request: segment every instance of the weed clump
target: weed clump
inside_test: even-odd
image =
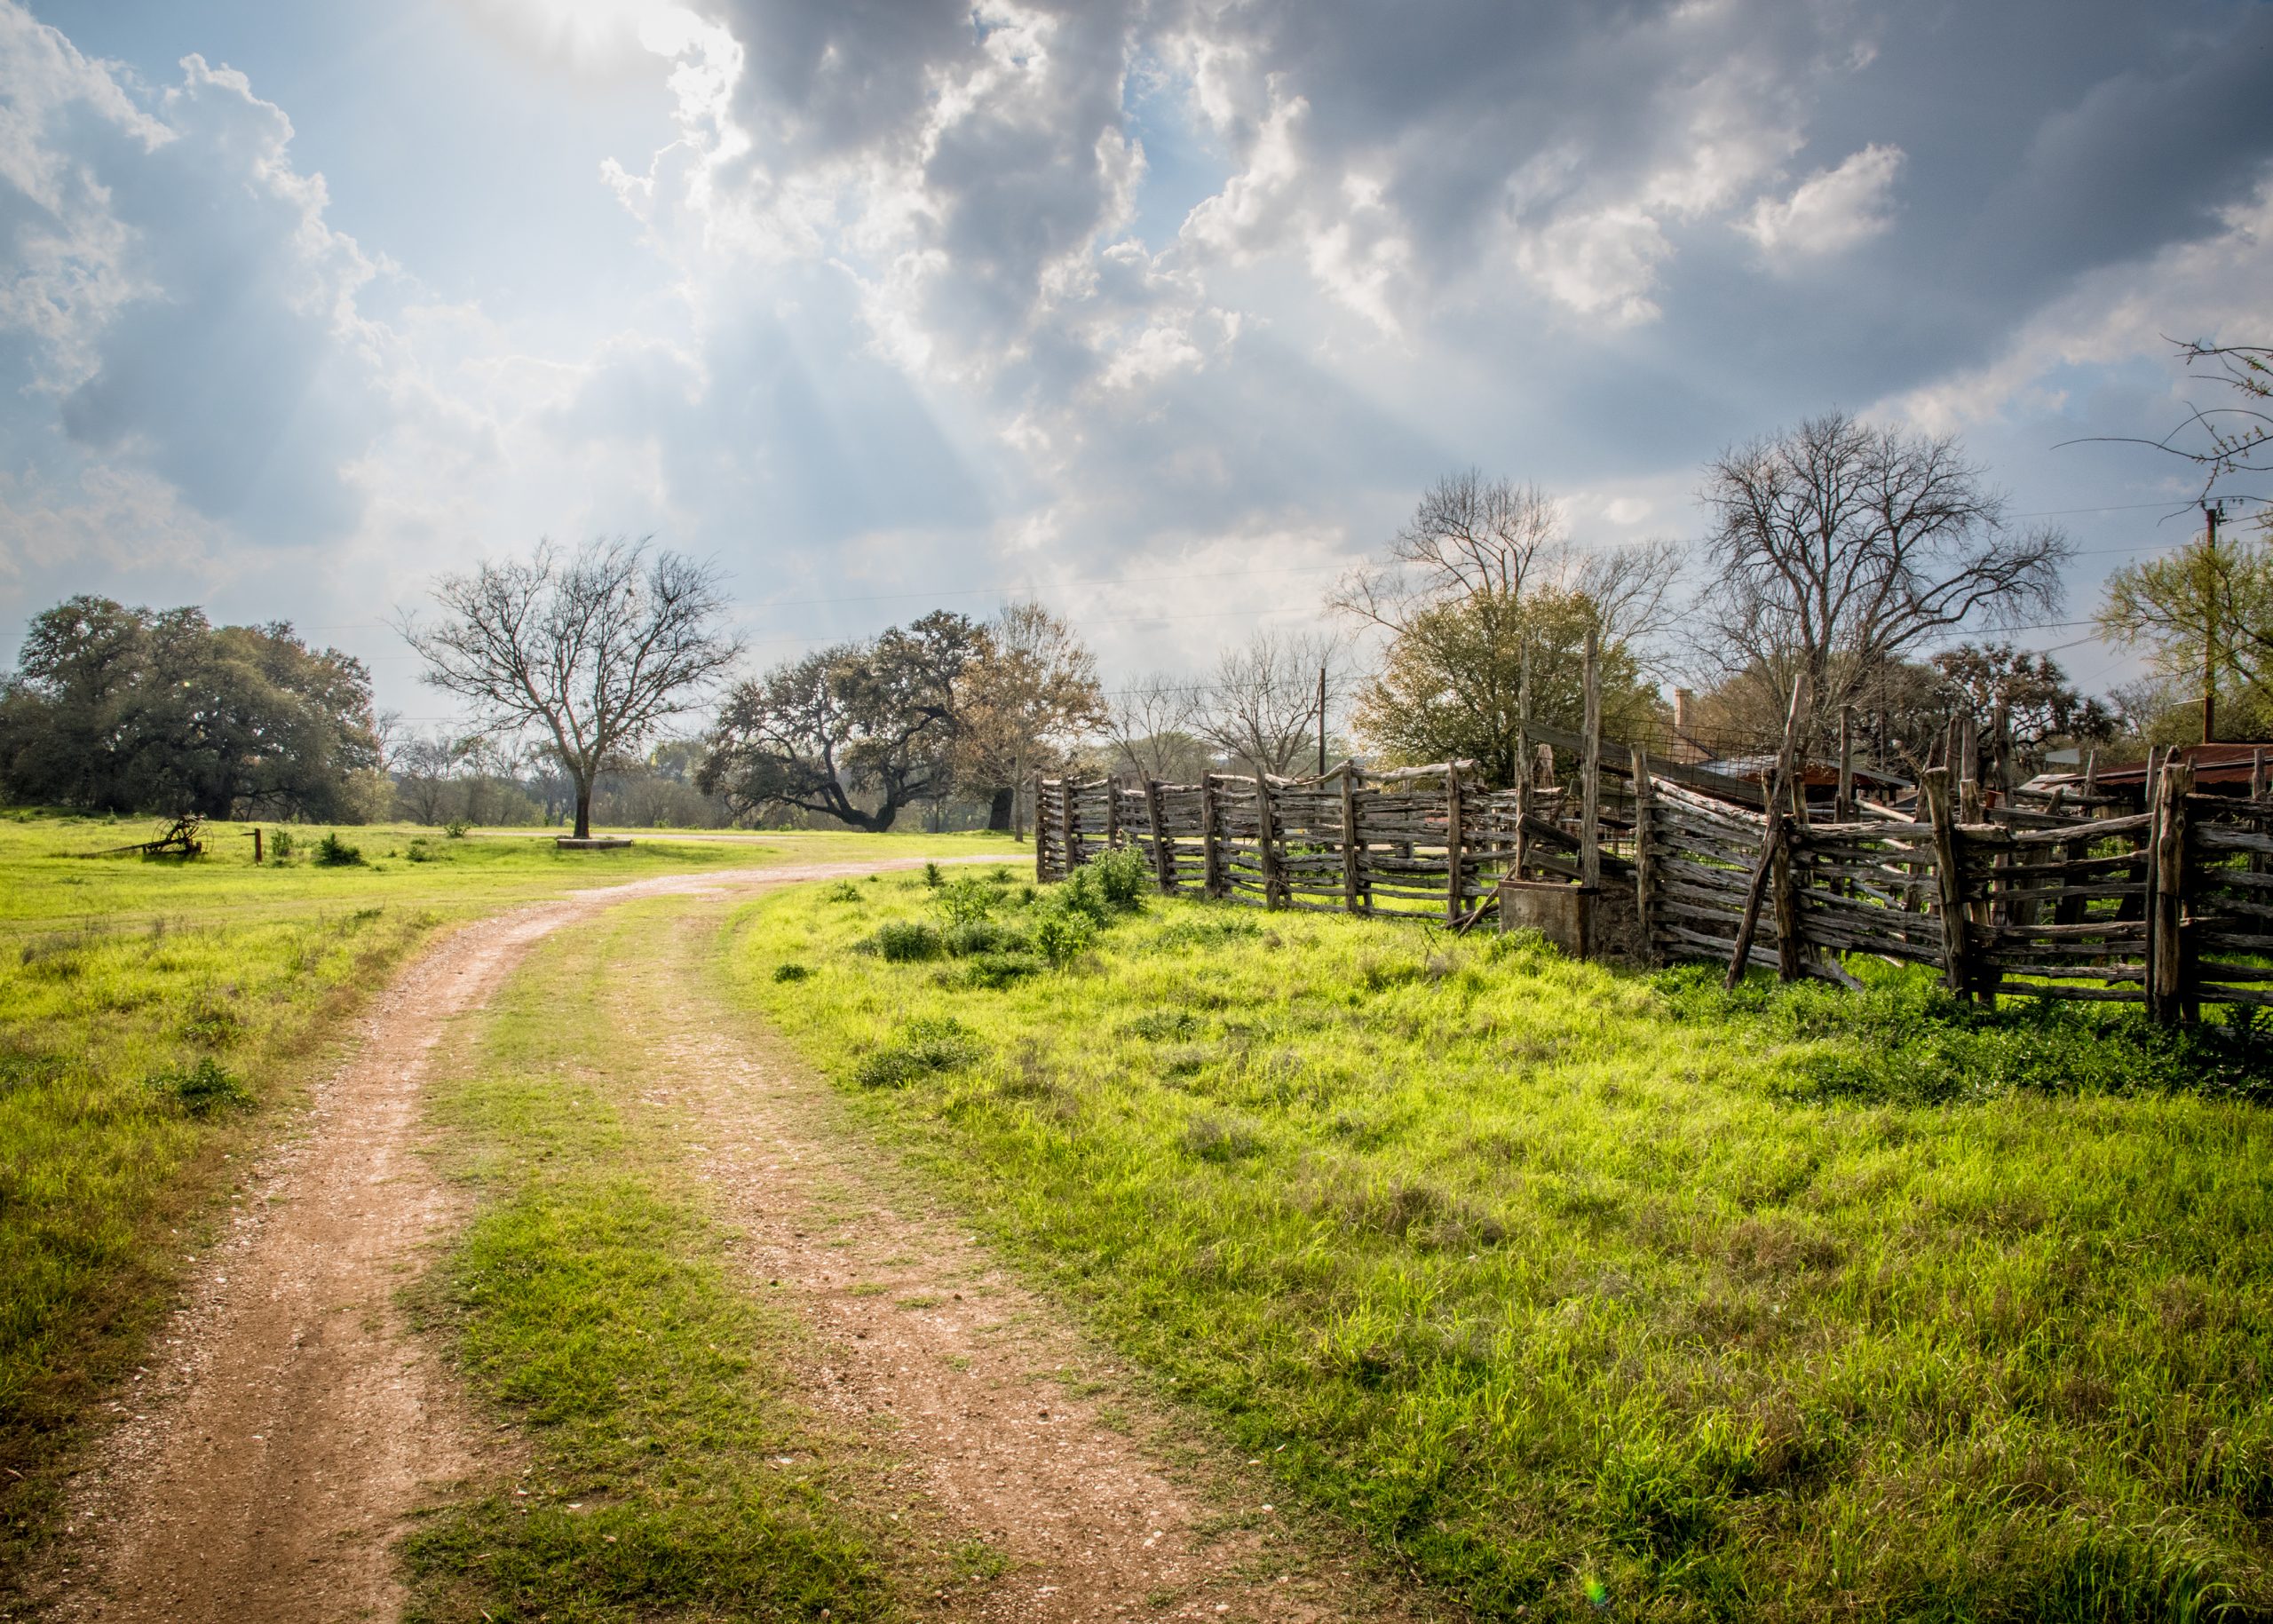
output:
[[[443,827],[446,838],[457,840],[465,838],[471,826],[467,820],[461,819],[449,820]]]
[[[777,984],[793,983],[807,979],[812,974],[811,970],[802,963],[787,962],[776,966],[771,978]]]
[[[927,1076],[967,1066],[981,1058],[982,1049],[970,1030],[951,1018],[923,1018],[907,1024],[893,1041],[864,1058],[856,1073],[856,1081],[866,1088],[899,1088]]]
[[[1198,1034],[1200,1025],[1196,1018],[1185,1010],[1161,1009],[1150,1011],[1130,1021],[1124,1029],[1130,1035],[1150,1042],[1164,1042],[1188,1039]]]
[[[1256,921],[1241,914],[1216,917],[1194,914],[1175,921],[1158,931],[1152,940],[1156,949],[1218,947],[1238,939],[1260,936],[1262,928]]]
[[[880,925],[865,945],[890,963],[921,962],[939,958],[946,952],[946,941],[936,928],[922,921],[891,920]]]
[[[1247,1125],[1238,1121],[1201,1115],[1189,1121],[1181,1137],[1185,1152],[1202,1161],[1221,1164],[1242,1161],[1261,1153],[1264,1147],[1263,1140]]]
[[[1041,962],[1031,954],[1021,952],[983,952],[971,956],[963,964],[959,978],[965,986],[984,990],[1002,990],[1041,970]]]
[[[945,884],[944,872],[937,860],[927,860],[924,865],[922,876],[923,884],[928,888],[937,890]]]
[[[840,881],[831,886],[822,893],[825,900],[834,903],[859,903],[863,898],[863,893],[856,883],[848,879]]]
[[[360,848],[342,841],[336,832],[329,832],[318,841],[313,850],[313,861],[320,867],[364,866],[365,860]]]
[[[150,1075],[147,1086],[193,1117],[203,1118],[223,1109],[248,1107],[254,1103],[254,1096],[236,1076],[207,1055],[190,1065],[172,1067]]]

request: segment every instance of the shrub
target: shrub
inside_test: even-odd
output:
[[[465,838],[471,826],[467,820],[461,819],[449,820],[443,826],[446,837],[452,839],[462,839]]]
[[[863,894],[857,884],[849,880],[843,880],[829,887],[823,894],[825,900],[840,903],[859,903],[862,899]]]
[[[1156,880],[1151,867],[1139,851],[1125,846],[1109,852],[1085,866],[1084,871],[1094,874],[1105,903],[1115,911],[1132,912],[1140,908],[1144,893]]]
[[[893,1041],[866,1057],[856,1072],[856,1080],[866,1088],[902,1087],[923,1077],[965,1066],[980,1058],[982,1050],[971,1034],[953,1018],[925,1018],[909,1022]]]
[[[1097,869],[1092,865],[1083,865],[1051,891],[1050,899],[1059,908],[1085,916],[1096,926],[1101,927],[1107,923],[1115,910],[1107,900]]]
[[[889,963],[917,962],[939,957],[948,949],[939,930],[921,921],[894,920],[883,923],[869,939],[874,948]]]
[[[1063,969],[1090,946],[1097,931],[1095,917],[1070,904],[1040,911],[1031,935],[1034,947],[1054,969]]]
[[[925,887],[935,889],[941,887],[945,883],[944,873],[937,860],[927,860],[923,870],[923,883]]]
[[[424,837],[416,837],[409,842],[405,854],[408,861],[415,863],[423,863],[436,860],[438,857]]]
[[[942,883],[933,899],[933,905],[951,927],[979,922],[988,917],[1000,899],[992,888],[972,876],[961,875],[951,883]]]
[[[291,858],[295,850],[295,843],[290,830],[280,828],[271,831],[268,844],[269,855],[275,860],[286,860]]]
[[[189,1066],[174,1067],[151,1075],[148,1085],[193,1116],[202,1118],[220,1109],[249,1106],[255,1098],[241,1081],[208,1055]]]
[[[960,958],[1000,952],[1026,950],[1028,944],[1025,937],[1016,931],[996,922],[981,918],[954,924],[946,932],[945,939],[946,950],[951,955]]]
[[[320,866],[334,867],[361,866],[366,862],[359,848],[341,841],[336,831],[327,834],[316,843],[313,852],[313,860]]]
[[[788,962],[778,965],[772,972],[772,979],[777,983],[791,983],[804,980],[812,973],[808,967],[799,963]]]

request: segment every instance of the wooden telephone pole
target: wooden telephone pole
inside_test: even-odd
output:
[[[2216,546],[2218,527],[2223,517],[2222,503],[2214,504],[2206,501],[2202,503],[2207,527],[2205,574],[2205,600],[2206,634],[2203,664],[2202,720],[2202,742],[2206,745],[2214,741],[2214,711],[2215,651],[2218,626],[2216,594],[2218,590]]]

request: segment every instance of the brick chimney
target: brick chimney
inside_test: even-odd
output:
[[[1673,725],[1676,733],[1685,733],[1691,724],[1691,709],[1694,695],[1692,691],[1685,687],[1675,687],[1674,691],[1674,706]]]

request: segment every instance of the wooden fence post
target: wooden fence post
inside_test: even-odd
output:
[[[2168,1025],[2182,1018],[2185,995],[2184,908],[2186,893],[2186,796],[2192,790],[2192,767],[2185,762],[2171,761],[2165,766],[2157,797],[2151,839],[2153,880],[2150,901],[2147,1006],[2150,1019]]]
[[[1920,792],[1931,829],[1941,929],[1944,986],[1959,997],[1968,996],[1971,989],[1970,954],[1957,828],[1949,790],[1949,769],[1935,767],[1921,774]]]
[[[1631,760],[1635,796],[1635,842],[1634,862],[1636,904],[1644,963],[1654,965],[1659,961],[1655,944],[1652,891],[1655,883],[1652,822],[1655,803],[1646,749],[1639,745],[1632,747]]]
[[[1117,778],[1109,776],[1105,782],[1106,799],[1106,817],[1105,844],[1108,852],[1117,850],[1121,843],[1120,820],[1119,816],[1120,789]]]
[[[1446,856],[1448,873],[1446,898],[1447,924],[1459,925],[1464,897],[1462,806],[1460,766],[1456,761],[1447,764],[1446,784]]]
[[[1783,838],[1774,858],[1771,879],[1776,911],[1779,980],[1786,982],[1797,981],[1803,973],[1804,944],[1802,934],[1801,872],[1804,859],[1796,848],[1810,820],[1803,762],[1794,760],[1786,781],[1790,807]]]
[[[1034,857],[1035,880],[1038,884],[1049,879],[1046,859],[1046,840],[1042,811],[1042,788],[1045,780],[1041,773],[1036,772],[1033,781],[1033,790],[1034,814]]]
[[[1840,715],[1839,735],[1839,775],[1834,816],[1836,821],[1845,822],[1853,820],[1856,809],[1851,729],[1853,716],[1852,707],[1842,707]]]
[[[1224,894],[1224,870],[1220,844],[1220,821],[1214,773],[1202,774],[1201,791],[1201,814],[1203,852],[1203,894],[1210,899],[1220,899]]]
[[[1358,804],[1355,790],[1355,765],[1345,760],[1341,773],[1342,836],[1341,846],[1342,881],[1345,910],[1353,914],[1358,912],[1362,845],[1358,828]]]
[[[1073,781],[1069,775],[1060,778],[1060,833],[1062,875],[1068,878],[1078,865],[1076,846],[1078,828]]]
[[[1266,773],[1259,767],[1255,775],[1257,801],[1257,828],[1258,852],[1266,908],[1276,909],[1281,906],[1281,887],[1276,838],[1274,807]]]
[[[1599,889],[1602,877],[1600,844],[1601,709],[1598,630],[1590,625],[1585,638],[1583,671],[1583,723],[1580,844],[1580,884]]]
[[[1766,818],[1760,855],[1749,883],[1724,984],[1730,989],[1737,986],[1746,970],[1766,891],[1786,841],[1786,803],[1798,757],[1810,684],[1803,671],[1795,681],[1783,741],[1771,782],[1765,785],[1764,803]]]
[[[1510,873],[1519,883],[1524,877],[1524,871],[1528,860],[1530,838],[1526,822],[1532,815],[1532,782],[1529,764],[1524,763],[1516,785],[1517,808],[1517,822]]]
[[[1146,812],[1152,833],[1156,883],[1162,894],[1173,894],[1176,889],[1174,858],[1166,828],[1159,780],[1147,776],[1144,781]]]
[[[1514,764],[1516,779],[1519,786],[1532,775],[1530,734],[1532,709],[1530,637],[1525,632],[1520,652],[1517,743]]]

